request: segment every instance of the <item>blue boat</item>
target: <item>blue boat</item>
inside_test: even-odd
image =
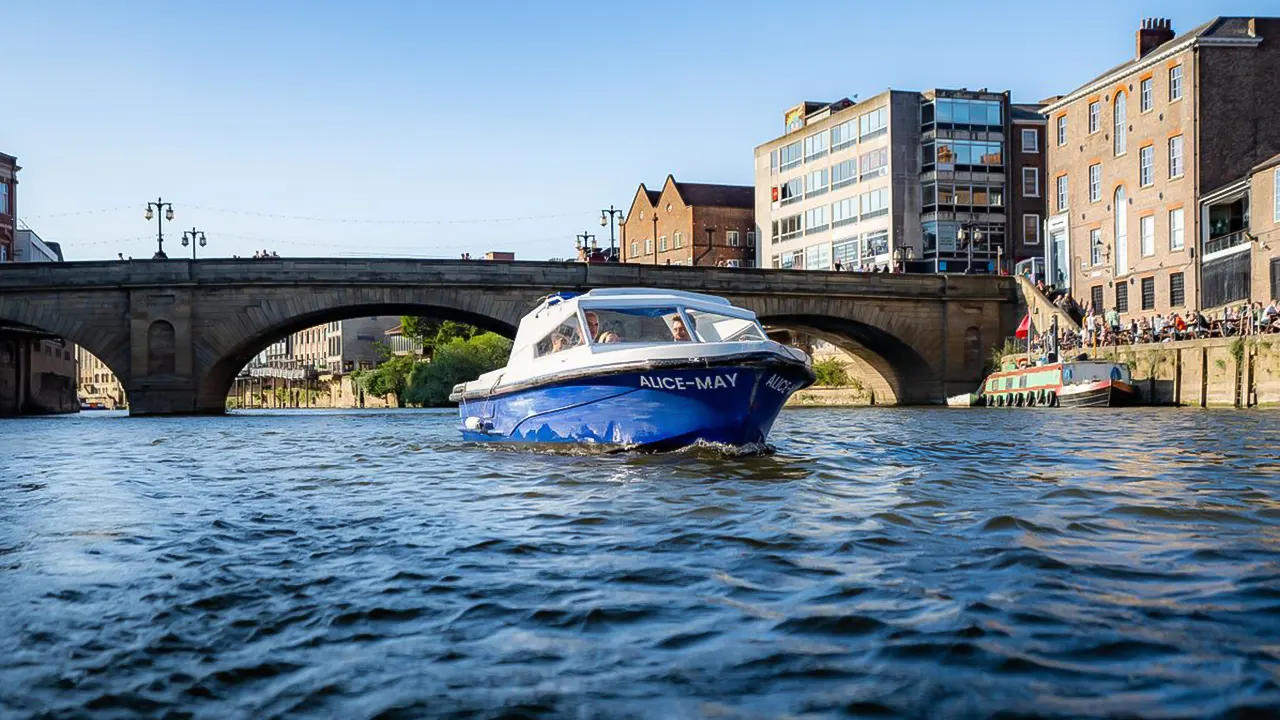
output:
[[[507,367],[454,387],[450,399],[458,404],[464,440],[489,442],[584,443],[648,450],[666,450],[702,443],[742,446],[762,445],[787,398],[815,380],[807,354],[769,339],[752,312],[732,305],[724,298],[694,293],[647,289],[608,289],[575,296],[556,295],[546,298],[521,321]]]

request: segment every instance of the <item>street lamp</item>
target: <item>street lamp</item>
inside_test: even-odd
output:
[[[600,223],[602,227],[608,225],[610,229],[610,244],[611,256],[615,261],[617,258],[617,251],[615,237],[615,215],[617,223],[621,223],[624,214],[623,210],[614,208],[611,203],[610,208],[601,211]]]
[[[196,259],[196,249],[197,243],[201,248],[206,247],[207,243],[204,231],[198,231],[194,226],[191,230],[183,233],[182,242],[183,247],[190,245],[192,250],[192,260]]]
[[[901,272],[906,274],[907,270],[906,263],[914,259],[914,248],[910,246],[899,246],[894,249],[893,253],[896,264],[901,264]]]
[[[584,229],[583,233],[576,235],[576,247],[582,254],[583,260],[590,263],[591,254],[598,249],[595,235],[589,234]]]
[[[982,241],[984,235],[982,231],[976,223],[971,221],[967,223],[962,223],[957,232],[957,239],[966,246],[967,254],[967,260],[965,274],[973,274],[972,262],[974,245]]]
[[[167,255],[163,252],[163,237],[162,226],[163,220],[173,221],[174,217],[172,203],[163,202],[161,197],[154,203],[148,202],[144,216],[146,220],[150,221],[153,217],[153,208],[156,212],[158,249],[152,259],[167,259]],[[159,213],[162,209],[164,213]]]

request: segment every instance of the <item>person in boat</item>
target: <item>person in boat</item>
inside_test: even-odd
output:
[[[614,343],[621,342],[621,338],[616,332],[610,331],[600,332],[599,327],[599,319],[597,314],[590,311],[584,313],[588,328],[589,333],[596,343]]]
[[[670,327],[674,342],[690,342],[692,339],[682,319],[677,315],[672,321]]]

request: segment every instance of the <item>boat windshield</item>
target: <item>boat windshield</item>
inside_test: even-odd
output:
[[[677,307],[598,308],[587,310],[583,313],[592,341],[599,344],[620,343],[665,343],[694,341]]]
[[[534,347],[534,357],[540,357],[570,349],[584,344],[583,336],[580,323],[576,314],[567,319],[539,341]]]
[[[705,342],[729,342],[762,341],[767,339],[757,322],[753,320],[734,317],[711,312],[689,309],[685,311],[694,325],[698,337]]]

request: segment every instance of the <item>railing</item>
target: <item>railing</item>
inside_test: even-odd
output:
[[[1228,249],[1246,243],[1246,231],[1242,229],[1222,236],[1211,238],[1205,242],[1203,254],[1208,255]]]

